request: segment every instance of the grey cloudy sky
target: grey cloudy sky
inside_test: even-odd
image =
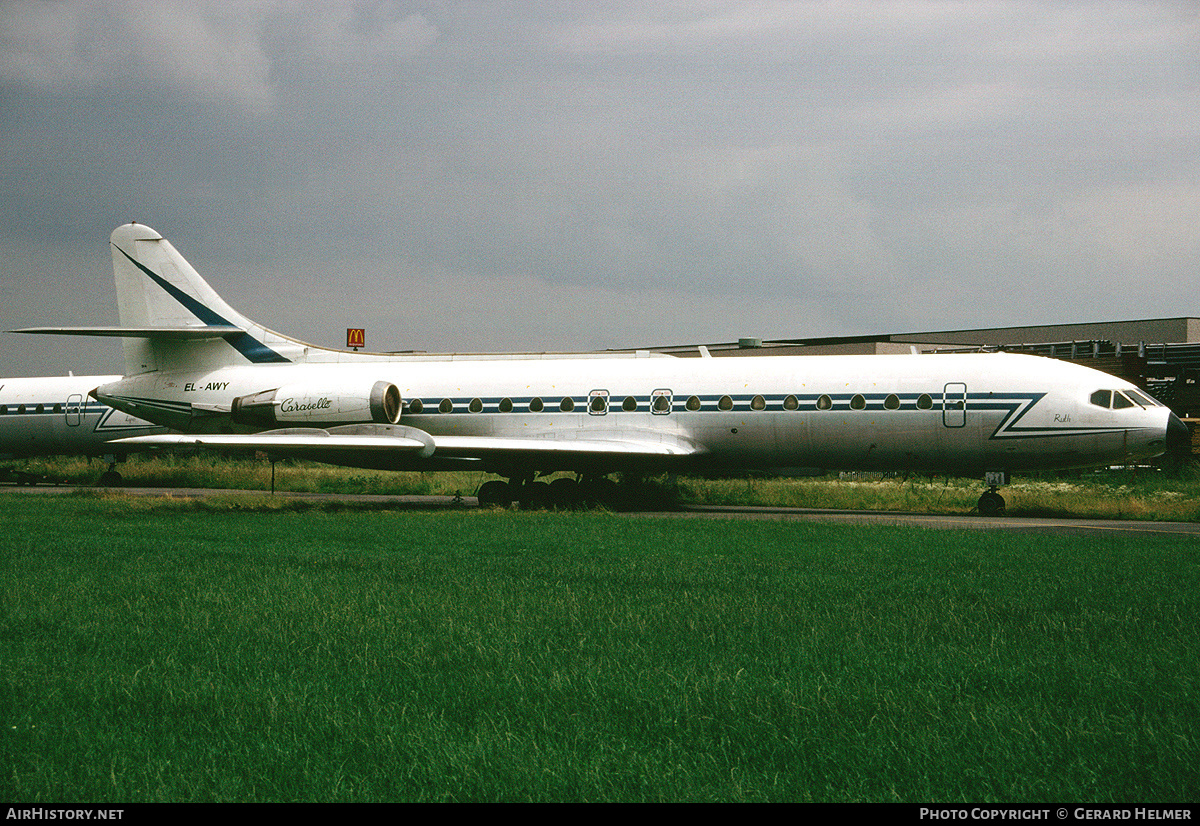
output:
[[[1200,315],[1196,286],[1200,231],[1200,7],[1191,2],[516,2],[34,2],[0,3],[0,327],[117,323],[107,236],[131,218],[162,231],[230,303],[267,326],[318,344],[341,346],[346,326],[365,326],[371,349],[480,350],[574,350],[659,344]],[[0,335],[0,376],[121,371],[116,341]]]

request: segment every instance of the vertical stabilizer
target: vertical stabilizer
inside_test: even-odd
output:
[[[117,228],[110,236],[121,327],[151,332],[124,340],[127,376],[156,371],[215,368],[252,363],[283,363],[301,360],[305,345],[255,324],[228,305],[164,237],[148,226],[132,223]],[[203,336],[206,329],[217,331],[211,336]],[[154,335],[154,328],[162,328],[162,335]],[[196,335],[183,335],[192,330]]]

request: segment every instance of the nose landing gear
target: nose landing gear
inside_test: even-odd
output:
[[[1005,499],[997,492],[1000,486],[1009,484],[1010,480],[1008,471],[990,471],[985,473],[985,484],[989,485],[989,490],[982,494],[977,503],[977,510],[981,516],[994,516],[1004,513],[1006,506]]]
[[[109,454],[103,457],[104,461],[108,461],[108,468],[100,476],[96,484],[99,486],[113,487],[121,485],[123,480],[121,474],[115,469],[117,465],[125,457],[119,457]]]
[[[998,492],[994,486],[990,490],[982,494],[979,499],[977,505],[978,512],[983,516],[995,516],[1004,512],[1006,505],[1004,498]]]

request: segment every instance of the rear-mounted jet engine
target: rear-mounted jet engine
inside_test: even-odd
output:
[[[317,387],[290,385],[235,398],[231,405],[231,418],[234,423],[255,426],[269,426],[277,424],[371,423],[394,424],[399,422],[402,402],[399,389],[389,382],[378,381],[368,388],[361,386]]]

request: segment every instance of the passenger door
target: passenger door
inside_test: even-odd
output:
[[[65,409],[65,414],[66,424],[72,427],[76,427],[80,425],[82,417],[83,397],[81,394],[71,394],[68,398]]]
[[[943,423],[946,428],[960,428],[966,426],[966,385],[962,383],[948,383],[944,385],[943,404]]]

